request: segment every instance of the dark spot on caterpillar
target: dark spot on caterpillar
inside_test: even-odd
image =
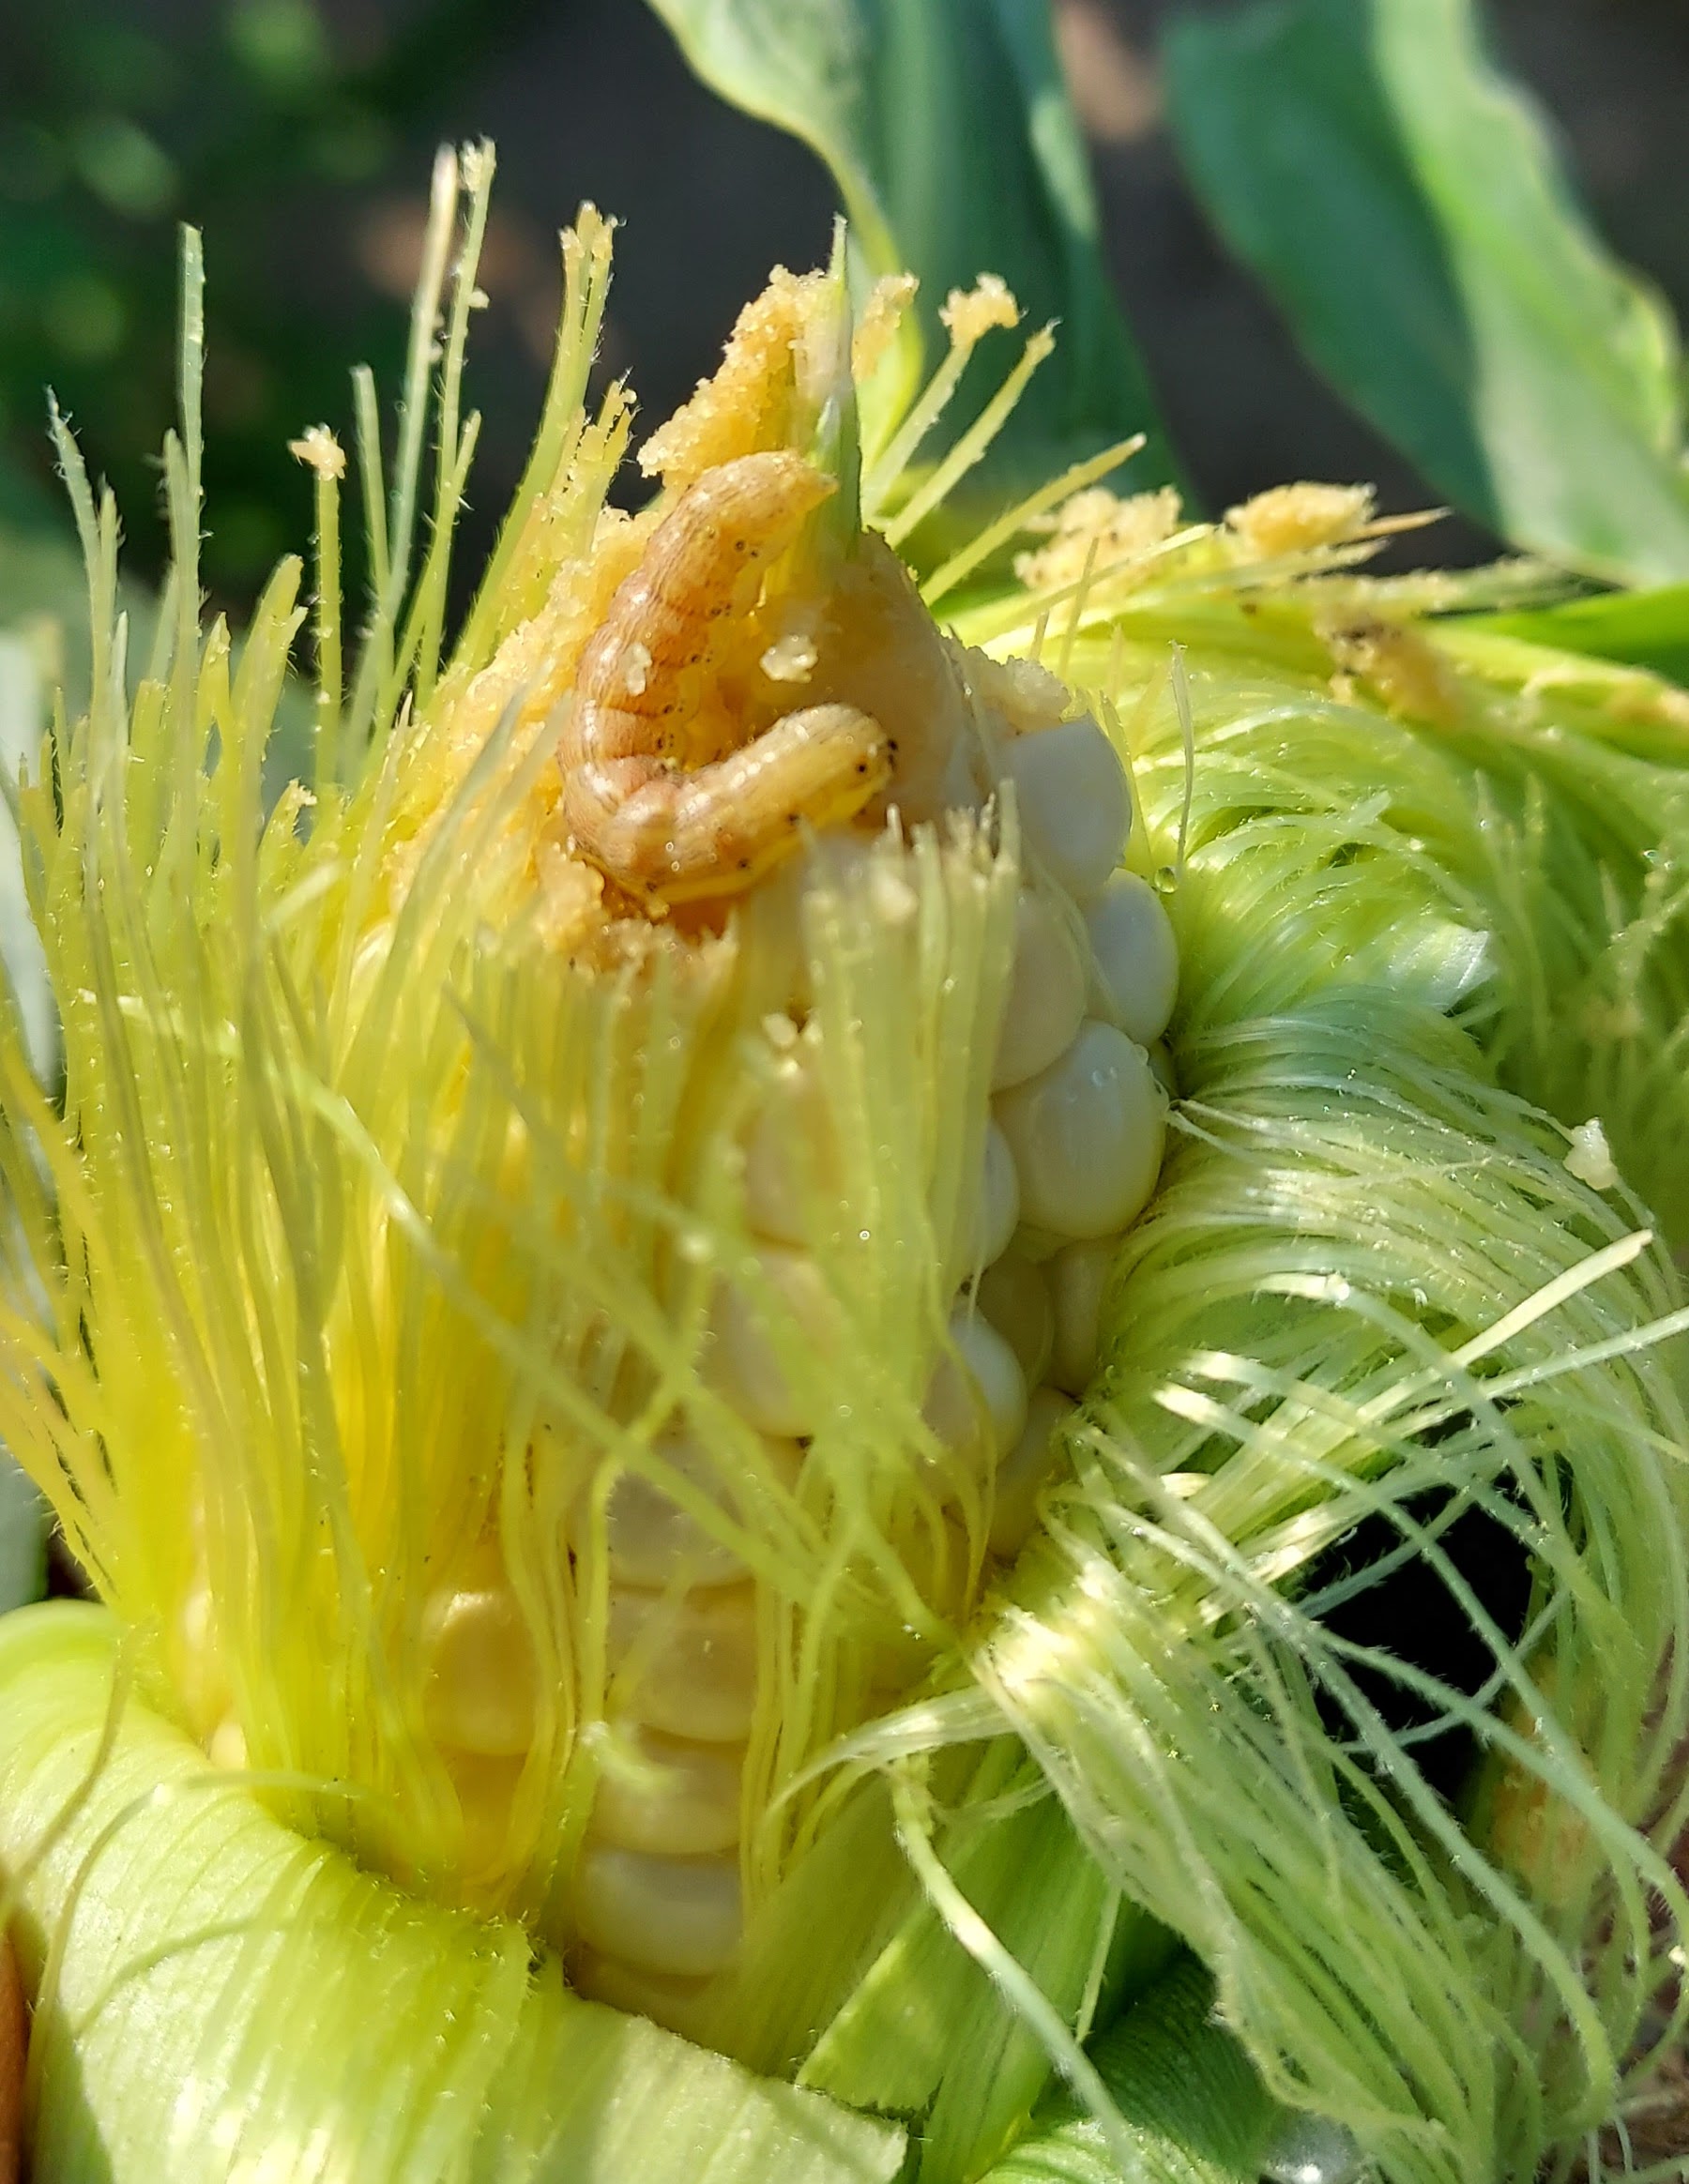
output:
[[[867,760],[858,760],[855,769],[859,776],[866,776],[869,770],[869,766]]]
[[[748,871],[752,860],[747,857],[741,857],[738,861],[738,866],[740,871]]]

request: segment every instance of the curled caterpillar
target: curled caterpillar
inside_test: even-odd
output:
[[[560,741],[564,819],[580,852],[632,894],[673,902],[747,888],[794,844],[800,824],[830,826],[852,818],[889,781],[892,756],[890,739],[873,718],[852,705],[829,702],[788,713],[737,748],[712,719],[724,663],[757,599],[768,566],[795,541],[805,521],[833,489],[832,482],[794,452],[776,449],[724,463],[692,485],[655,530],[638,569],[622,584],[583,656],[571,709]]]

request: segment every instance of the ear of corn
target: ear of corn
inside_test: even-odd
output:
[[[590,2159],[613,2175],[718,2184],[778,2174],[809,2184],[867,2184],[897,2174],[901,2135],[788,2086],[766,2084],[647,2024],[566,1994],[555,1964],[537,1971],[520,1927],[471,1919],[412,1900],[277,1823],[249,1789],[212,1769],[182,1736],[122,1691],[122,1665],[109,1617],[60,1603],[11,1617],[0,1633],[0,1806],[8,1823],[0,1854],[22,1879],[25,1965],[40,1996],[31,2056],[36,2122],[32,2174],[48,2178],[133,2173],[190,2181],[232,2175],[518,2181],[574,2174]],[[60,1814],[44,1838],[17,1823],[37,1810]],[[292,2027],[289,2053],[279,2054],[274,2034],[282,2010]]]
[[[302,610],[297,565],[279,569],[241,649],[197,626],[193,274],[185,434],[166,454],[178,567],[147,673],[130,691],[111,510],[63,440],[93,587],[94,701],[23,798],[28,875],[65,1026],[64,1115],[38,1092],[15,1022],[0,1036],[0,1164],[20,1213],[0,1418],[125,1628],[143,1692],[306,1840],[337,1843],[418,1901],[523,1923],[588,1993],[860,2106],[919,2119],[925,2184],[977,2176],[1022,2133],[1056,2067],[1122,2163],[1132,2146],[1085,2043],[1184,1938],[1274,2097],[1351,2126],[1392,2179],[1520,2177],[1601,2118],[1674,2029],[1669,1955],[1684,1906],[1661,1853],[1682,1813],[1670,1759],[1689,1714],[1678,1277],[1602,1147],[1679,1222],[1671,1055],[1686,949],[1675,873],[1688,837],[1671,692],[1646,676],[1555,692],[1418,625],[1474,587],[1365,587],[1366,495],[1306,487],[1182,531],[1173,498],[1114,502],[1083,464],[925,577],[925,604],[858,512],[905,530],[977,460],[1000,403],[916,485],[903,474],[945,389],[857,461],[836,279],[780,277],[743,318],[722,372],[645,449],[665,493],[638,519],[606,508],[627,404],[582,405],[609,261],[596,215],[567,240],[565,328],[532,466],[455,648],[441,645],[452,521],[474,443],[460,375],[489,162],[442,163],[394,493],[368,485],[377,605],[356,674],[338,668],[338,447],[302,440],[319,479],[314,777],[263,815],[261,767]],[[850,709],[897,746],[891,796],[724,871],[719,898],[677,887],[661,829],[587,856],[561,815],[555,750],[650,733],[672,669],[684,689],[660,796],[804,706]],[[1411,1557],[1480,1650],[1469,1686],[1343,1637],[1338,1612]],[[738,585],[723,482],[791,478],[793,457],[824,464],[833,491]],[[1520,1616],[1494,1612],[1443,1539],[1468,1510],[1534,1588]],[[1420,1742],[1456,1727],[1489,1770],[1468,1833],[1420,1771]],[[412,571],[428,347],[443,308],[438,479],[428,547]],[[989,556],[1043,524],[1012,596],[966,596]],[[529,2026],[504,2047],[499,2085],[534,2085],[553,2052]],[[560,2051],[586,2022],[549,1988]]]

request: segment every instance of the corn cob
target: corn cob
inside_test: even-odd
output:
[[[5,1426],[129,1632],[143,1686],[225,1771],[251,1767],[282,1816],[443,1903],[511,1916],[563,1951],[576,1987],[861,2105],[924,2116],[924,2176],[973,2176],[1021,2128],[1055,2057],[1085,2085],[1075,2036],[1159,1944],[1140,1904],[1216,1964],[1224,2005],[1295,2101],[1362,2121],[1395,2175],[1478,2177],[1595,2113],[1614,2076],[1555,1969],[1603,1926],[1621,2040],[1652,2005],[1663,1949],[1602,1892],[1636,1873],[1676,1903],[1657,1857],[1683,1692],[1657,1682],[1681,1618],[1681,1506],[1657,1458],[1684,1440],[1678,1392],[1649,1349],[1677,1307],[1671,1269],[1490,1074],[1610,1129],[1622,1162],[1670,1209],[1651,1092],[1683,954],[1675,908],[1635,934],[1582,917],[1596,844],[1602,905],[1641,879],[1649,800],[1681,803],[1670,695],[1647,678],[1583,700],[1576,756],[1597,789],[1533,810],[1529,717],[1412,622],[1435,587],[1368,589],[1351,569],[1381,528],[1354,492],[1301,488],[1183,531],[1169,495],[1118,503],[1074,473],[927,577],[924,604],[872,528],[906,538],[981,445],[910,478],[911,428],[858,450],[835,282],[781,276],[744,317],[721,372],[644,450],[662,496],[632,520],[604,505],[628,432],[623,394],[580,408],[608,266],[608,231],[588,214],[569,242],[565,330],[533,466],[450,660],[438,660],[452,515],[474,435],[457,413],[472,250],[448,315],[434,542],[400,620],[414,483],[375,527],[376,624],[349,694],[338,675],[338,447],[318,431],[320,684],[313,777],[259,824],[259,760],[298,620],[297,567],[278,572],[239,659],[194,618],[194,429],[168,455],[179,569],[148,677],[130,703],[112,596],[115,523],[63,443],[95,581],[95,705],[23,803],[68,1044],[63,1123],[6,1046],[7,1167],[45,1309],[13,1322]],[[1448,1900],[1336,1817],[1364,1785],[1292,1687],[1328,1675],[1313,1620],[1280,1597],[1359,1521],[1457,1475],[1579,1600],[1553,1654],[1607,1806],[1548,1947],[1480,1887],[1499,1969],[1466,1966]],[[1544,947],[1633,1003],[1622,1070],[1596,1041],[1544,1069]],[[1560,2027],[1576,2062],[1546,2119],[1491,2055],[1515,2010]],[[1315,1898],[1320,1841],[1359,1933],[1287,1944],[1249,1861],[1276,1861],[1280,1903]],[[1572,1463],[1538,1379],[1586,1421],[1577,1522],[1544,1500],[1536,1466]],[[1250,1620],[1271,1627],[1285,1750],[1254,1744]],[[1584,1689],[1602,1602],[1635,1625],[1634,1659],[1598,1703]],[[1007,599],[958,592],[1043,510],[1052,529]],[[1400,1994],[1460,2060],[1446,2069],[1375,2025]],[[1012,308],[990,286],[950,312],[960,349]],[[1570,1762],[1554,1741],[1510,1761],[1564,1804]],[[1496,1674],[1523,1698],[1547,1672],[1498,1633]],[[1186,1095],[1170,1177],[1154,1201],[1169,1090]],[[895,291],[858,328],[854,364],[866,376]],[[1409,1749],[1367,1716],[1371,1750],[1415,1782]],[[1529,896],[1571,879],[1579,918],[1547,919]],[[1169,636],[1207,647],[1199,677],[1167,673]],[[1514,1376],[1495,1416],[1477,1377],[1492,1356]],[[1170,1787],[1138,1724],[1186,1758]],[[1577,1526],[1620,1542],[1592,1577]],[[1323,1788],[1286,1801],[1275,1767]]]

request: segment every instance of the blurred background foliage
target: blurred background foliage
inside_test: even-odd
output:
[[[347,363],[365,358],[394,386],[433,145],[442,138],[495,137],[501,163],[473,372],[485,420],[471,513],[489,524],[517,475],[541,386],[558,287],[555,233],[587,194],[626,220],[604,369],[631,372],[649,419],[663,414],[709,366],[737,308],[776,260],[807,265],[824,254],[833,195],[819,164],[791,140],[722,104],[695,80],[645,0],[83,0],[55,9],[0,0],[0,519],[36,533],[25,569],[10,545],[0,578],[13,612],[55,587],[61,566],[39,538],[60,523],[44,433],[42,388],[51,383],[117,493],[130,531],[129,569],[144,580],[161,563],[155,455],[174,404],[175,224],[185,218],[205,229],[209,276],[207,582],[236,609],[279,551],[309,534],[309,490],[285,444],[307,422],[347,423]],[[1332,394],[1200,209],[1169,129],[1163,40],[1172,23],[1238,13],[1221,0],[1057,0],[1057,39],[1098,175],[1105,251],[1173,441],[1200,502],[1213,509],[1288,476],[1373,477],[1393,508],[1437,497],[1408,463]],[[1689,227],[1681,220],[1681,115],[1689,109],[1689,14],[1677,0],[1495,0],[1484,13],[1499,56],[1544,100],[1603,233],[1682,311],[1689,306]],[[1448,524],[1436,551],[1467,559],[1494,545],[1481,526]]]

